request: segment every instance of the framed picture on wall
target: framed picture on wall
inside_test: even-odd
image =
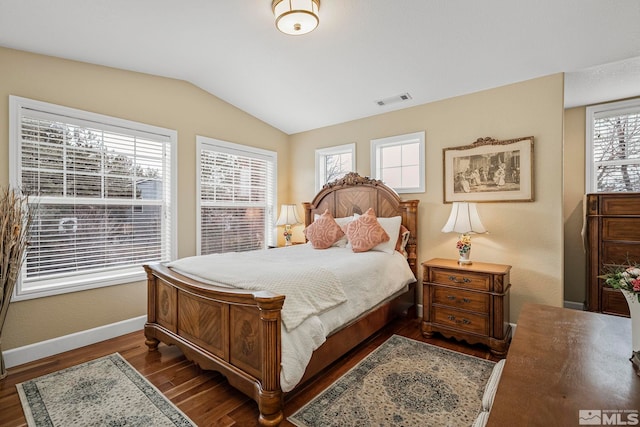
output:
[[[487,137],[479,139],[471,145],[443,148],[444,174],[444,202],[449,203],[458,201],[475,202],[499,202],[534,201],[533,147],[535,139],[532,136],[502,141]]]

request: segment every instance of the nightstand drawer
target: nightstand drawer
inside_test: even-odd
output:
[[[490,290],[490,275],[476,272],[469,272],[457,270],[452,270],[433,268],[431,271],[431,276],[430,281],[437,284],[451,285],[463,288],[482,290],[486,291]]]
[[[434,322],[446,326],[483,335],[487,335],[489,332],[489,320],[488,316],[464,312],[458,310],[442,307],[433,306]]]
[[[489,313],[489,295],[483,293],[473,292],[450,288],[435,286],[434,289],[433,303],[455,307],[482,313]]]

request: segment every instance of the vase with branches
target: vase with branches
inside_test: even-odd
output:
[[[28,197],[13,189],[7,187],[0,190],[0,379],[6,377],[7,374],[2,353],[1,338],[12,294],[26,253],[28,242],[28,233],[33,215],[33,207],[29,204]]]

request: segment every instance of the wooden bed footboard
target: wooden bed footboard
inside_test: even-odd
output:
[[[162,264],[144,265],[148,280],[148,319],[144,329],[148,351],[155,351],[160,341],[178,346],[187,358],[206,370],[213,370],[222,373],[231,385],[257,402],[260,414],[259,424],[266,426],[278,425],[283,419],[282,406],[283,396],[280,385],[281,341],[281,311],[285,297],[262,291],[251,292],[207,286],[173,272]]]

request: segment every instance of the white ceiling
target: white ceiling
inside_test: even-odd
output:
[[[602,97],[600,86],[616,85],[615,98],[640,95],[640,0],[321,0],[320,25],[314,32],[301,36],[287,36],[276,31],[269,0],[0,0],[0,46],[186,80],[281,130],[290,134],[551,74],[567,71],[566,106],[575,106],[599,101],[592,92]],[[408,92],[412,100],[381,107],[374,101]]]

